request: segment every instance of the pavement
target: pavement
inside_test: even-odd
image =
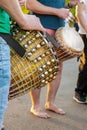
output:
[[[5,130],[87,130],[87,105],[81,104],[76,103],[72,98],[74,94],[74,90],[76,86],[77,79],[78,73],[78,64],[76,58],[73,58],[73,59],[65,61],[64,64],[62,78],[61,84],[56,96],[55,102],[57,106],[63,109],[66,113],[66,115],[61,115],[54,113],[50,111],[46,111],[51,115],[51,118],[47,119],[43,119],[36,117],[30,113],[31,101],[29,95],[29,94],[19,97],[10,101],[6,112],[4,120]],[[47,86],[46,86],[42,88],[41,95],[41,103],[44,110],[44,106],[46,95],[46,90]]]

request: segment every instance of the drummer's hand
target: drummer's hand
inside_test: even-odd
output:
[[[42,26],[40,21],[39,18],[34,15],[29,15],[25,14],[24,17],[24,21],[20,24],[22,25],[19,24],[20,27],[25,30],[38,30],[44,32],[46,32],[46,29]]]
[[[74,22],[75,20],[75,18],[71,12],[69,12],[69,16],[64,20],[67,20],[65,21],[69,23],[70,22]]]
[[[77,5],[80,1],[81,0],[71,0],[69,3],[69,5],[72,9],[72,7]]]
[[[25,5],[26,0],[19,0],[19,2],[21,6],[24,5]]]
[[[69,9],[61,8],[59,10],[58,8],[57,16],[61,18],[66,19],[69,15]]]

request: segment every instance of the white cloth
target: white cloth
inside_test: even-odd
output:
[[[79,22],[78,20],[79,32],[81,34],[86,34],[85,30],[84,29]],[[87,0],[80,0],[81,3],[82,1],[85,5],[85,9],[86,17],[87,20]]]

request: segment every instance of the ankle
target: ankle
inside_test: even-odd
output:
[[[32,106],[31,109],[36,110],[38,110],[42,108],[40,105],[34,105],[36,106]]]
[[[47,101],[45,104],[45,107],[48,107],[54,105],[54,103],[52,102]]]
[[[3,124],[1,130],[4,130],[5,128]]]

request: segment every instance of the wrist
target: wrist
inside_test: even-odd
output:
[[[23,29],[26,24],[26,18],[24,13],[23,15],[20,16],[22,17],[19,17],[17,22],[22,29]]]

